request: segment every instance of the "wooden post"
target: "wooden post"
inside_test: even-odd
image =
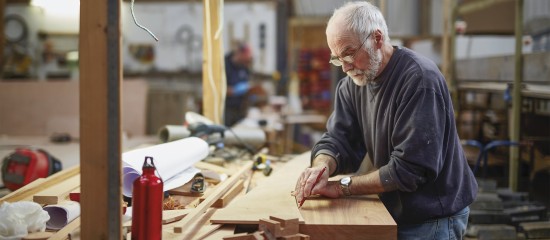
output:
[[[520,138],[520,119],[522,108],[521,104],[522,100],[521,91],[522,87],[523,67],[522,41],[523,33],[523,0],[517,0],[515,10],[516,17],[515,22],[515,71],[513,89],[512,111],[513,109],[512,122],[510,132],[510,140],[512,141],[519,142]],[[510,149],[509,172],[509,188],[514,191],[517,191],[519,156],[519,147],[513,145]]]
[[[432,1],[430,0],[420,0],[420,4],[419,9],[420,10],[419,17],[419,22],[418,22],[420,30],[420,35],[424,37],[427,36],[431,36],[431,19],[432,15],[431,13]]]
[[[2,20],[1,24],[0,25],[0,82],[3,77],[4,59],[5,38],[5,37],[4,23],[4,21],[3,23],[5,8],[6,10],[6,0],[0,0],[0,20]]]
[[[443,0],[443,5],[442,9],[443,15],[443,24],[442,47],[442,57],[441,70],[449,86],[449,82],[450,78],[449,71],[450,63],[452,62],[450,58],[450,52],[451,50],[450,45],[450,41],[451,33],[450,35],[451,27],[451,5],[450,0]]]
[[[120,50],[121,41],[120,28],[120,0],[80,0],[80,31],[79,40],[80,84],[80,157],[81,179],[81,239],[121,239],[121,217],[122,213],[121,202],[121,131],[120,124],[121,82],[122,76]]]
[[[226,86],[226,81],[222,35],[219,29],[222,23],[220,20],[221,14],[218,13],[223,10],[223,2],[219,1],[204,0],[204,6],[203,51],[204,55],[203,66],[203,115],[218,124],[221,124],[224,111],[224,107]]]
[[[445,78],[450,91],[454,107],[455,113],[460,112],[460,107],[458,97],[458,86],[455,73],[455,51],[456,33],[454,24],[457,16],[457,9],[456,0],[444,0],[443,5],[443,24],[444,28],[443,32],[442,57],[443,59],[441,68],[443,74]]]

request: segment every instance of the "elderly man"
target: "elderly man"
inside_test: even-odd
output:
[[[366,2],[351,2],[336,10],[328,23],[326,30],[327,41],[332,55],[329,63],[341,67],[348,76],[340,80],[336,88],[334,110],[327,123],[327,131],[312,149],[311,167],[306,169],[299,178],[294,193],[298,202],[314,194],[335,198],[352,195],[377,194],[397,223],[399,239],[460,239],[464,236],[469,212],[469,206],[476,197],[477,184],[465,158],[456,130],[452,102],[444,78],[434,63],[408,49],[390,45],[387,26],[381,12],[374,6]],[[376,170],[371,173],[342,178],[338,181],[328,181],[330,175],[356,172],[364,159],[366,154]]]

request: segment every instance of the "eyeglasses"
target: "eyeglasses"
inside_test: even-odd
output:
[[[361,44],[359,48],[358,48],[351,54],[343,57],[333,56],[331,55],[329,62],[330,63],[338,67],[343,65],[344,63],[345,62],[349,64],[353,63],[355,55],[357,54],[364,44],[369,37],[371,36],[372,32],[365,38],[365,39]]]

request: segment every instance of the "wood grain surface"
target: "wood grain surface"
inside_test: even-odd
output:
[[[355,196],[338,199],[329,199],[321,197],[312,197],[307,199],[301,209],[298,209],[294,198],[289,194],[293,190],[299,175],[309,164],[311,153],[307,152],[295,158],[279,169],[275,170],[271,177],[265,179],[247,194],[235,200],[225,208],[219,210],[211,217],[211,222],[215,223],[238,224],[257,224],[260,218],[269,218],[269,216],[300,217],[300,233],[308,235],[313,239],[397,239],[397,225],[376,195]]]
[[[211,223],[234,224],[258,224],[260,219],[264,218],[268,220],[270,216],[275,216],[283,218],[298,218],[301,223],[305,222],[297,207],[295,199],[290,193],[294,189],[297,177],[301,172],[309,163],[309,154],[303,154],[295,159],[290,161],[281,168],[276,170],[270,177],[263,179],[247,194],[236,199],[226,207],[219,210],[212,216]]]

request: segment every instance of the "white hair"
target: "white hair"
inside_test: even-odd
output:
[[[370,33],[378,29],[383,33],[385,43],[389,43],[390,39],[388,33],[388,29],[384,17],[378,8],[370,3],[365,1],[360,1],[356,2],[349,2],[334,11],[334,12],[328,23],[329,25],[336,17],[343,17],[344,23],[344,28],[357,34],[358,37],[362,39],[366,38]]]

